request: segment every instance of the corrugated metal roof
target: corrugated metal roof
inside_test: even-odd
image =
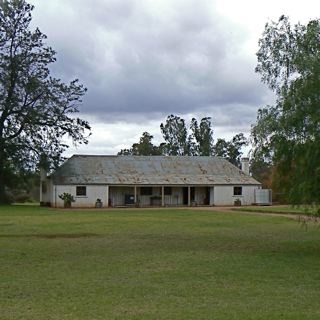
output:
[[[74,155],[63,164],[52,176],[53,183],[58,185],[75,184],[95,184],[118,185],[225,185],[230,184],[253,185],[261,184],[251,177],[245,174],[239,169],[224,159],[219,157],[209,157],[199,156],[195,157],[187,156],[107,156],[85,155]]]

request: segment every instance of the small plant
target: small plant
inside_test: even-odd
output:
[[[234,200],[234,205],[237,206],[241,206],[241,200],[238,198]]]
[[[69,193],[62,193],[64,194],[60,194],[59,197],[61,199],[64,201],[64,206],[65,208],[69,208],[71,207],[71,203],[75,201],[73,195],[72,195]]]

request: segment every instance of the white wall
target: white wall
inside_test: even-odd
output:
[[[242,195],[233,195],[234,191],[234,186],[214,186],[214,205],[218,206],[221,205],[221,206],[226,205],[234,205],[234,201],[238,199],[240,200],[242,205],[249,205],[253,204],[255,200],[254,197],[254,190],[260,187],[256,186],[242,186]]]
[[[51,203],[53,207],[63,207],[64,205],[63,200],[59,198],[59,195],[65,193],[70,193],[74,198],[75,202],[72,202],[72,207],[94,207],[95,203],[98,198],[103,202],[103,206],[107,206],[107,186],[86,186],[86,196],[76,196],[76,186],[54,186],[52,192],[52,199]]]
[[[42,203],[44,205],[51,202],[52,186],[52,184],[51,179],[44,177],[45,178],[41,178],[40,185],[40,203]]]
[[[108,187],[104,185],[100,185],[86,186],[87,194],[86,196],[76,196],[76,186],[53,186],[51,190],[51,206],[63,207],[64,205],[63,200],[59,198],[59,195],[65,192],[73,195],[75,202],[72,203],[72,207],[94,207],[97,199],[101,199],[103,203],[103,207],[107,207],[108,203],[107,192]],[[222,206],[227,205],[234,205],[235,199],[240,199],[242,205],[250,205],[255,202],[254,195],[254,190],[260,187],[256,186],[242,186],[242,196],[233,196],[234,186],[215,186],[210,188],[210,205]],[[134,187],[115,187],[111,186],[109,189],[109,197],[112,206],[123,206],[124,204],[125,194],[134,194]],[[174,206],[183,204],[183,187],[172,187],[172,195],[165,195],[164,204]],[[206,195],[206,187],[196,187],[195,192],[195,201],[197,205],[202,205]],[[140,206],[150,206],[150,196],[139,196],[139,188],[137,188],[137,197],[140,201]],[[157,195],[161,196],[161,187],[153,187],[153,196]]]

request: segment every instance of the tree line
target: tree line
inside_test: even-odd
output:
[[[160,128],[164,141],[158,145],[153,145],[153,136],[147,132],[143,133],[138,142],[134,143],[130,148],[121,150],[117,155],[142,155],[146,156],[159,155],[182,156],[220,156],[225,158],[236,166],[239,166],[243,147],[248,145],[248,139],[241,132],[228,141],[219,137],[214,144],[212,122],[210,117],[204,117],[199,122],[193,117],[188,128],[186,120],[176,115],[169,115],[164,123],[160,123]]]

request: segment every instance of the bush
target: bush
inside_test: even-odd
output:
[[[59,197],[61,199],[64,201],[64,207],[68,208],[71,207],[71,203],[75,201],[73,195],[72,195],[69,193],[62,193],[64,194],[60,194]]]

